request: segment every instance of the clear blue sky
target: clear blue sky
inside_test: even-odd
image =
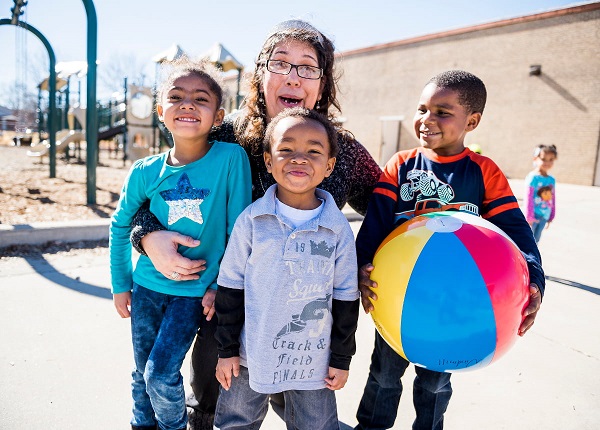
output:
[[[192,55],[202,54],[217,42],[222,43],[241,63],[250,67],[269,29],[279,21],[291,18],[305,18],[335,41],[336,49],[340,52],[442,31],[526,15],[589,2],[577,2],[566,0],[430,0],[425,2],[393,0],[241,0],[219,1],[185,0],[94,0],[98,21],[98,72],[114,56],[133,56],[146,67],[149,83],[153,82],[154,68],[151,58],[176,43]],[[86,15],[82,0],[29,0],[24,19],[42,33],[52,45],[58,61],[86,60]],[[22,45],[16,31],[25,33],[27,57],[30,66],[46,56],[42,43],[32,34],[10,25],[0,26],[0,105],[4,101],[15,78],[17,58],[14,50]],[[12,0],[0,0],[0,18],[11,18]]]

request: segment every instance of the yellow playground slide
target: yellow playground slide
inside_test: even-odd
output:
[[[56,154],[64,153],[70,143],[85,141],[85,131],[77,131],[65,129],[56,133]],[[40,143],[31,147],[31,149],[27,151],[27,156],[38,157],[48,156],[50,145],[48,140],[45,140]]]

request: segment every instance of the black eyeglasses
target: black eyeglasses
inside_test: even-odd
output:
[[[317,67],[306,65],[295,65],[285,61],[279,60],[269,60],[266,62],[267,70],[273,73],[287,75],[291,72],[292,68],[295,68],[297,73],[299,77],[307,79],[316,80],[321,78],[323,74],[323,70]]]

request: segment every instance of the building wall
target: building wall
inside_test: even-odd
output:
[[[412,120],[422,88],[433,75],[448,69],[463,69],[471,72],[483,79],[488,91],[488,101],[479,128],[468,134],[464,144],[478,143],[486,156],[493,158],[509,178],[523,178],[532,167],[533,148],[539,144],[556,144],[559,156],[552,172],[560,182],[584,185],[600,185],[598,166],[600,124],[600,2],[579,6],[356,50],[340,54],[340,99],[346,126],[370,152],[376,160],[380,160],[383,122],[380,117],[404,117],[400,129],[399,148],[406,149],[419,145],[413,130]],[[529,76],[530,65],[541,64],[541,76]]]

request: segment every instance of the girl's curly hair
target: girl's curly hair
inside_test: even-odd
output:
[[[194,60],[184,55],[175,60],[163,63],[160,69],[161,81],[155,92],[157,103],[161,103],[163,97],[178,78],[189,75],[196,76],[204,80],[217,99],[217,107],[221,107],[224,96],[223,93],[223,80],[221,72],[207,60]]]

